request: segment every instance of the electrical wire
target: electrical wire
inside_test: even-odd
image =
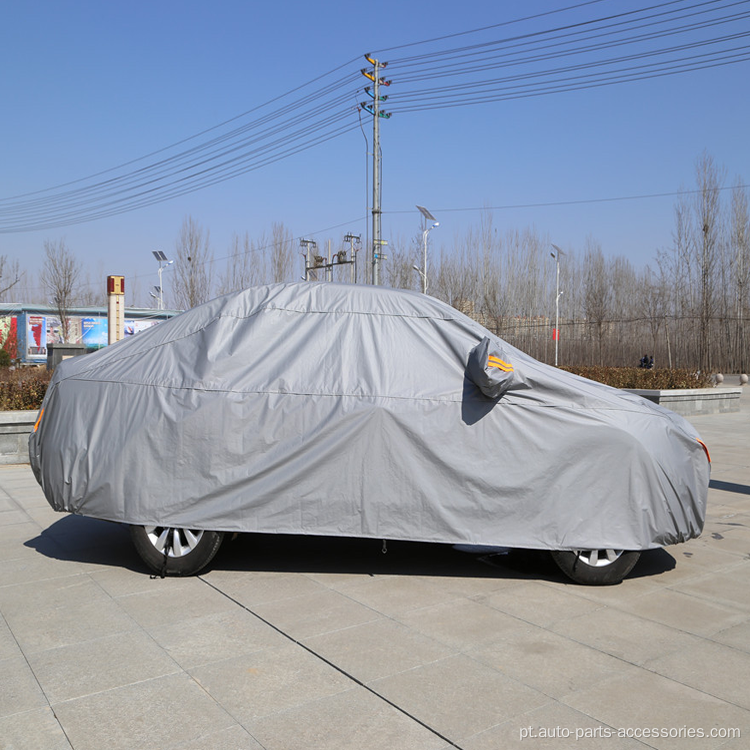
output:
[[[750,44],[741,43],[750,36],[750,10],[743,10],[750,0],[672,0],[590,18],[566,21],[552,28],[538,28],[540,19],[572,13],[607,0],[590,1],[406,45],[381,49],[378,53],[418,47],[422,53],[389,60],[388,73],[395,85],[389,89],[388,113],[406,114],[565,93],[653,79],[749,62]],[[223,122],[120,165],[45,189],[0,199],[0,233],[24,232],[82,223],[141,209],[234,179],[339,138],[361,127],[360,107],[362,79],[354,59]],[[492,39],[480,38],[518,24],[518,34]],[[446,48],[447,39],[474,37],[476,43]]]
[[[590,198],[559,201],[537,202],[518,204],[507,204],[498,206],[452,207],[437,207],[433,210],[437,213],[497,211],[536,208],[561,207],[577,205],[589,205],[605,203],[687,196],[688,195],[700,195],[703,191],[699,189],[620,196],[597,198]],[[729,191],[750,189],[750,184],[735,184],[730,186],[721,186],[716,189],[719,191]],[[413,209],[393,211],[383,211],[383,215],[406,214],[413,214]]]

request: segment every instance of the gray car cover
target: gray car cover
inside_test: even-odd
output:
[[[642,549],[683,541],[699,534],[703,526],[710,466],[695,429],[679,416],[642,399],[547,366],[518,351],[448,305],[424,295],[369,286],[314,283],[293,283],[255,288],[221,297],[96,353],[68,360],[57,367],[29,442],[31,464],[49,502],[57,510],[125,523],[214,530],[347,536],[554,549],[599,548]]]

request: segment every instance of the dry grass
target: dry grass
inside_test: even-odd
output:
[[[44,366],[32,367],[0,368],[0,410],[30,410],[39,408],[46,392],[52,373],[48,372]]]
[[[690,370],[661,368],[648,369],[632,367],[579,366],[581,367],[565,367],[559,368],[577,375],[618,388],[641,389],[656,389],[660,390],[675,389],[704,388],[713,386],[711,375],[707,373],[701,373]]]

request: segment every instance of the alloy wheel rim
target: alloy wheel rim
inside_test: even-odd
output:
[[[573,550],[578,560],[591,567],[604,567],[612,564],[618,560],[623,554],[623,550],[605,549],[583,549],[579,550]]]
[[[150,542],[161,555],[166,553],[168,557],[177,558],[183,557],[195,550],[204,534],[204,530],[188,529],[180,529],[168,527],[146,526],[145,531]]]

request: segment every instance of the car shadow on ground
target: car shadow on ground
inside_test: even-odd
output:
[[[509,548],[398,541],[389,541],[384,545],[381,540],[290,535],[241,534],[223,545],[211,567],[215,570],[316,573],[344,573],[377,576],[391,575],[539,580],[572,583],[558,568],[547,551]],[[676,560],[665,549],[645,551],[628,577],[654,576],[675,568]]]
[[[130,570],[146,572],[146,568],[140,560],[131,542],[128,527],[122,524],[73,515],[65,515],[35,537],[25,542],[25,546],[32,548],[44,556],[60,560],[126,568]]]
[[[242,533],[228,536],[209,568],[214,570],[258,572],[345,573],[371,576],[400,575],[539,580],[571,583],[559,570],[546,551],[399,541],[387,541],[354,538]],[[136,553],[126,525],[78,516],[69,515],[63,517],[25,544],[43,555],[55,559],[124,568],[146,574],[150,573]],[[665,549],[645,551],[629,577],[654,576],[675,568],[675,559]]]

